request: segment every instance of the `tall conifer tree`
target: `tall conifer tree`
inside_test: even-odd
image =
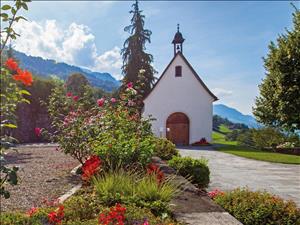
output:
[[[144,20],[145,16],[141,14],[143,11],[139,10],[138,1],[137,1],[132,5],[133,9],[129,12],[134,15],[131,20],[131,24],[124,29],[125,31],[130,33],[130,35],[125,41],[121,52],[123,60],[122,72],[124,76],[123,83],[123,87],[129,82],[133,82],[134,85],[138,83],[142,83],[142,87],[140,88],[139,93],[144,98],[150,91],[155,81],[154,73],[157,73],[154,69],[151,64],[153,61],[153,56],[145,52],[145,44],[151,42],[150,37],[152,33],[150,30],[144,28]],[[143,71],[139,77],[139,75],[141,70]]]

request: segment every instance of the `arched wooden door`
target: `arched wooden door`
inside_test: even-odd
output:
[[[178,112],[171,114],[168,118],[166,124],[167,129],[167,133],[166,135],[167,139],[173,142],[174,144],[179,145],[189,145],[189,118],[183,113]]]

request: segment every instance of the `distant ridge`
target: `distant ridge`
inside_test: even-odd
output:
[[[35,75],[42,77],[50,77],[51,75],[55,75],[64,80],[72,73],[80,73],[86,76],[91,85],[102,89],[108,92],[110,92],[116,89],[120,86],[120,81],[117,81],[112,75],[108,73],[94,72],[87,69],[71,65],[61,62],[58,63],[54,60],[46,59],[40,58],[42,57],[29,56],[24,53],[14,50],[13,53],[15,57],[20,63],[21,67],[30,71]]]
[[[259,126],[257,122],[253,116],[249,115],[245,115],[235,109],[222,104],[217,104],[213,105],[213,113],[214,115],[218,115],[231,121],[235,123],[241,123],[245,124],[249,127],[256,128]]]

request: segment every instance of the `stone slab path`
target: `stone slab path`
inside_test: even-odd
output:
[[[193,158],[199,158],[204,157],[209,159],[209,166],[211,173],[211,182],[208,189],[209,191],[217,188],[221,190],[231,190],[238,187],[247,187],[252,190],[265,190],[286,199],[291,199],[295,201],[298,206],[300,206],[300,165],[296,165],[265,162],[239,157],[234,155],[216,151],[211,147],[202,147],[200,148],[191,147],[187,148],[179,148],[181,156],[190,156]]]

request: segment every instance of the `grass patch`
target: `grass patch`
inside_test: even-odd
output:
[[[224,134],[229,133],[233,131],[229,129],[226,125],[222,124],[219,126],[219,131],[222,133],[226,133]]]
[[[300,156],[284,154],[265,151],[263,151],[247,147],[241,146],[235,141],[226,141],[225,139],[225,135],[217,132],[213,132],[213,144],[217,145],[216,149],[223,152],[228,153],[239,156],[252,159],[264,161],[280,163],[293,164],[300,164]]]

